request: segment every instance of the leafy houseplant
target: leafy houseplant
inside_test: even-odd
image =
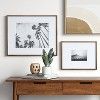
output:
[[[53,49],[54,48],[50,49],[48,53],[43,49],[43,52],[42,59],[45,66],[43,67],[42,68],[42,73],[47,77],[51,76],[52,72],[52,70],[50,66],[51,62],[52,64],[54,54]]]
[[[43,52],[42,59],[45,66],[46,67],[50,67],[51,62],[52,64],[54,54],[53,49],[54,48],[50,49],[48,53],[46,53],[46,52],[43,48]]]

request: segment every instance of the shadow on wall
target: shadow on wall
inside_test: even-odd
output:
[[[0,100],[12,100],[12,84],[10,82],[9,84],[5,82],[4,83],[0,83]]]
[[[20,100],[99,100],[98,97],[99,96],[93,96],[95,97],[91,96],[87,96],[89,95],[85,96],[86,95],[83,96],[79,95],[81,96],[77,95],[79,96],[72,95],[69,95],[65,96],[22,96],[21,95]],[[94,99],[91,99],[92,98]]]
[[[100,24],[100,20],[99,16],[96,15],[96,13],[88,9],[80,7],[68,7],[67,10],[67,17],[76,18],[78,18],[76,20],[80,19],[78,20],[83,21],[84,21],[83,24],[85,22],[90,28],[92,31],[92,33],[100,33],[100,27],[99,29]]]

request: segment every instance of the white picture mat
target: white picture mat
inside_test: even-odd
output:
[[[95,69],[96,67],[96,44],[94,43],[69,43],[63,42],[62,45],[62,69]],[[87,61],[71,61],[71,50],[87,50]]]
[[[38,23],[49,23],[49,48],[45,48],[45,50],[50,50],[48,49],[53,48],[55,54],[56,56],[56,16],[8,16],[8,55],[42,55],[42,49],[44,48],[15,48],[15,41],[16,43],[15,39],[15,35],[14,37],[16,30],[16,23],[35,23],[33,22]]]

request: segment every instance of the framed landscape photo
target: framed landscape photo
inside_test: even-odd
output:
[[[61,44],[61,69],[64,70],[96,70],[97,68],[97,42],[95,41],[62,41]]]
[[[22,55],[34,56],[38,56],[42,55],[42,51],[43,49],[48,50],[52,48],[53,48],[54,52],[54,55],[57,55],[57,16],[55,15],[8,15],[7,18],[8,34],[8,55],[20,55],[24,56]]]
[[[100,9],[100,1],[98,0],[64,0],[64,7],[65,11],[64,9],[65,14],[64,12],[65,16],[64,14],[65,20],[64,19],[65,27],[65,34],[100,34],[100,27],[99,29],[100,23],[100,14],[98,13],[98,9]]]

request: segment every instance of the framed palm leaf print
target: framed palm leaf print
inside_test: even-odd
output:
[[[57,50],[56,52],[57,44],[57,16],[55,15],[9,15],[7,16],[8,28],[8,55],[31,55],[29,56],[33,55],[38,56],[42,55],[42,50],[44,49],[49,50],[51,48],[55,49],[54,50],[55,55],[57,55]]]

